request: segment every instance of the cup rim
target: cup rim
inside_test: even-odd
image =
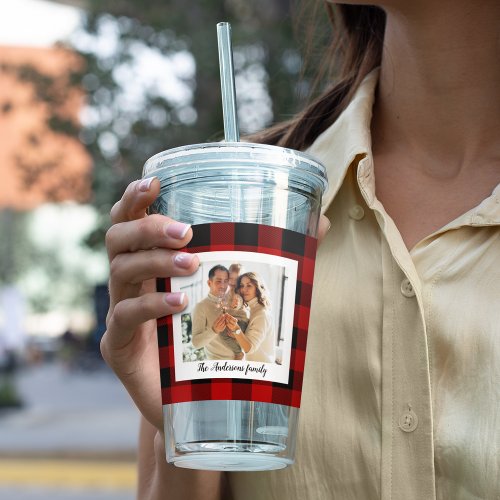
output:
[[[198,155],[215,151],[227,154],[236,152],[257,154],[261,153],[268,156],[271,161],[271,155],[280,155],[288,160],[285,165],[298,173],[311,174],[321,183],[323,192],[326,191],[328,183],[327,179],[326,168],[315,158],[310,154],[300,151],[294,149],[271,145],[247,142],[211,142],[205,143],[193,144],[177,147],[157,153],[145,162],[143,170],[143,177],[148,177],[153,175],[160,169],[166,167],[165,163],[168,162],[168,166],[174,166],[177,159]]]

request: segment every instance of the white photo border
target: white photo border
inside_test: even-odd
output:
[[[255,252],[239,251],[215,251],[196,253],[201,263],[211,262],[215,263],[228,261],[249,263],[253,262],[284,267],[288,278],[285,283],[282,299],[283,312],[281,325],[283,342],[282,347],[282,364],[255,362],[243,360],[208,360],[187,362],[183,362],[183,350],[181,322],[182,312],[172,315],[173,325],[174,355],[175,363],[175,378],[176,382],[197,379],[228,378],[249,379],[288,384],[290,367],[291,349],[297,280],[298,264],[296,260],[285,257]],[[170,281],[171,292],[180,292],[182,287],[190,282],[193,276],[185,276],[181,277],[172,277]]]

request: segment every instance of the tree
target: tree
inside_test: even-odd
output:
[[[49,126],[64,134],[76,134],[85,145],[93,160],[92,202],[103,216],[100,226],[87,240],[90,246],[102,246],[111,206],[121,195],[129,182],[140,177],[142,166],[147,158],[163,150],[180,145],[218,140],[223,137],[216,27],[217,21],[230,21],[233,27],[233,41],[240,126],[242,133],[249,133],[293,115],[307,97],[309,81],[306,73],[301,80],[302,58],[293,33],[291,14],[295,3],[291,0],[203,0],[189,3],[179,0],[89,0],[85,25],[71,40],[70,46],[82,58],[83,64],[76,65],[70,79],[73,84],[81,87],[87,95],[87,104],[83,113],[82,128],[70,120],[50,119]],[[48,85],[42,76],[37,84]],[[322,25],[317,25],[316,32],[322,32]]]

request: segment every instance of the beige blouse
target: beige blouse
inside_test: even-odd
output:
[[[269,309],[260,304],[257,297],[255,297],[249,301],[250,313],[250,319],[246,330],[245,335],[252,345],[250,350],[245,357],[248,361],[274,363],[275,359],[275,338],[273,324]]]
[[[340,119],[317,139],[309,151],[327,166],[330,184],[323,207],[333,226],[318,250],[296,463],[283,471],[228,474],[234,500],[372,500],[445,500],[500,499],[500,227],[500,186],[482,203],[423,240],[408,252],[396,227],[376,197],[369,125],[377,76],[377,71],[369,75]]]

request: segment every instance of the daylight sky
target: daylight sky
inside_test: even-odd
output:
[[[4,0],[0,5],[0,45],[43,46],[48,46],[70,34],[78,25],[80,13],[76,8],[43,0]]]

